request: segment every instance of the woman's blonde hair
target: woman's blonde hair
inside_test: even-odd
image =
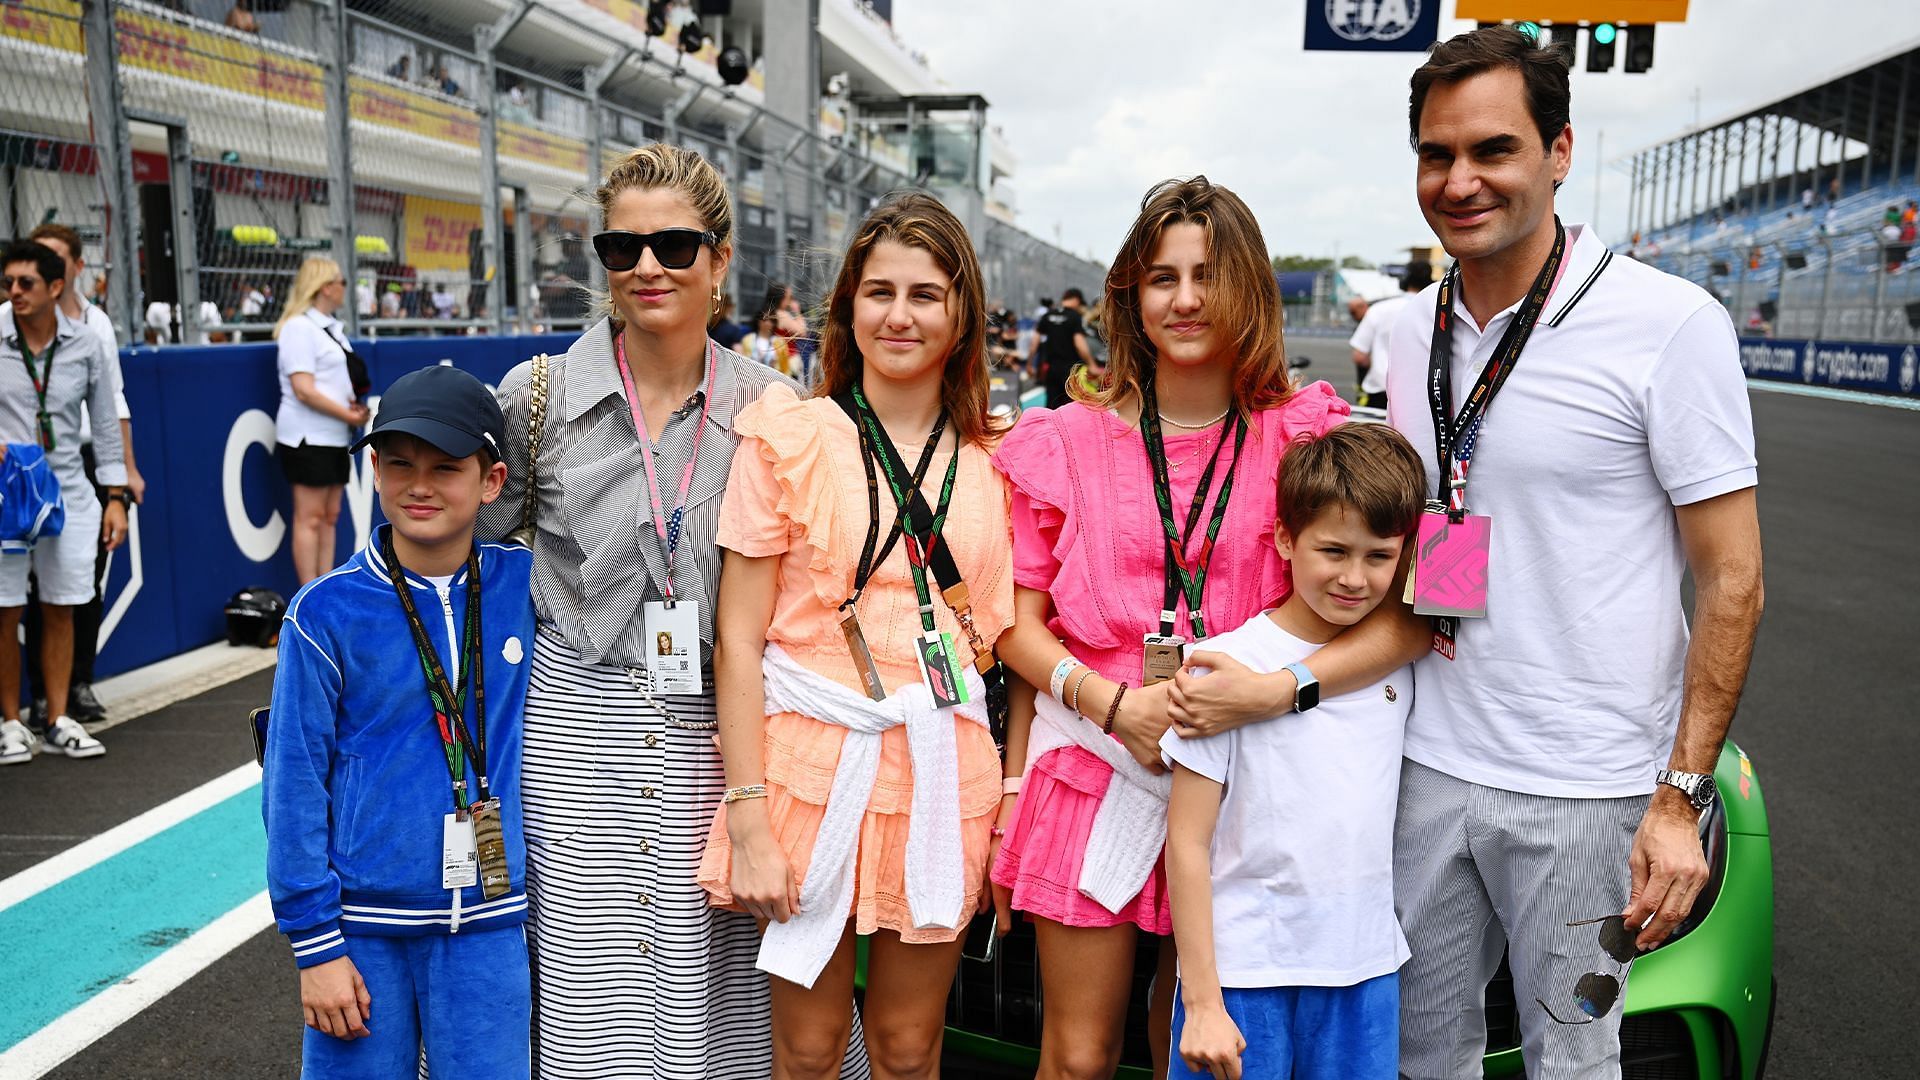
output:
[[[696,150],[659,142],[633,148],[609,172],[605,180],[593,193],[604,223],[619,195],[628,190],[668,189],[682,195],[693,208],[703,228],[715,234],[714,249],[731,251],[734,227],[730,196],[724,177],[717,168]],[[602,311],[612,311],[611,292],[594,298]],[[710,321],[718,318],[716,312],[710,314]]]
[[[851,241],[827,304],[827,314],[820,341],[821,380],[813,395],[827,398],[844,391],[861,376],[862,360],[852,330],[853,303],[868,258],[878,244],[889,241],[926,251],[953,283],[949,292],[955,332],[943,370],[941,396],[958,438],[984,446],[1002,431],[1004,423],[989,411],[990,382],[986,359],[986,308],[982,273],[965,226],[937,198],[919,191],[891,194],[867,216]]]
[[[313,306],[313,301],[322,288],[343,277],[341,269],[335,261],[326,256],[312,255],[305,259],[298,270],[282,313],[271,334],[277,340],[287,322],[302,315]]]
[[[1152,376],[1157,355],[1142,319],[1139,290],[1160,241],[1169,226],[1193,223],[1204,229],[1207,255],[1207,322],[1232,338],[1234,405],[1245,414],[1284,404],[1294,390],[1284,351],[1282,305],[1264,241],[1253,213],[1234,192],[1198,176],[1187,180],[1167,180],[1151,188],[1106,278],[1104,323],[1109,350],[1108,385],[1094,392],[1077,391],[1075,396],[1102,408],[1117,408],[1140,394],[1142,381]]]

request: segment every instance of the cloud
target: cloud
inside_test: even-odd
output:
[[[1020,161],[1014,181],[1022,227],[1052,240],[1056,226],[1067,248],[1106,261],[1118,245],[1147,187],[1163,178],[1201,173],[1234,189],[1254,208],[1272,251],[1353,254],[1384,261],[1432,240],[1412,196],[1414,162],[1406,140],[1406,80],[1421,59],[1416,53],[1310,53],[1302,50],[1304,0],[1197,0],[1187,3],[1003,0],[916,2],[895,6],[895,25],[953,89],[984,94]],[[1817,18],[1790,0],[1745,0],[1738,4],[1693,4],[1689,23],[1660,26],[1654,70],[1645,75],[1574,73],[1575,167],[1558,200],[1563,218],[1584,222],[1593,216],[1596,175],[1600,177],[1600,229],[1611,238],[1624,231],[1629,182],[1621,168],[1603,168],[1597,149],[1610,159],[1685,130],[1696,114],[1709,123],[1879,55],[1920,31],[1907,0],[1877,0],[1853,5],[1846,19]],[[1472,23],[1443,18],[1442,36],[1471,28]]]

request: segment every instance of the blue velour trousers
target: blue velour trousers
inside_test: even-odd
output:
[[[415,1077],[423,1044],[431,1076],[453,1080],[483,1077],[493,1080],[525,1080],[529,1077],[531,996],[528,954],[522,926],[501,929],[414,937],[346,936],[348,954],[366,984],[371,999],[370,1036],[347,1042],[306,1027],[304,1032],[302,1076],[311,1080],[408,1080]]]

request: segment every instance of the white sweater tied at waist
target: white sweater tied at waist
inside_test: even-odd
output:
[[[879,702],[802,666],[771,642],[762,654],[766,713],[793,712],[847,729],[825,812],[819,825],[797,911],[786,923],[769,923],[756,962],[760,969],[810,989],[839,944],[852,905],[859,833],[878,773],[884,731],[905,725],[912,768],[912,789],[904,884],[915,928],[959,928],[965,918],[965,864],[960,825],[958,751],[953,716],[987,726],[984,683],[970,666],[964,672],[971,702],[950,708],[936,708],[927,686],[917,680]]]
[[[1050,751],[1067,746],[1078,746],[1094,754],[1113,768],[1114,774],[1093,820],[1078,883],[1080,892],[1115,914],[1139,894],[1164,849],[1172,774],[1155,774],[1137,762],[1123,744],[1105,733],[1101,727],[1076,714],[1045,692],[1036,693],[1035,722],[1027,757],[1029,766]]]

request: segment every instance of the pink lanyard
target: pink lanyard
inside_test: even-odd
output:
[[[675,600],[671,580],[671,574],[681,533],[684,513],[697,458],[698,448],[709,416],[713,385],[717,372],[718,348],[708,339],[708,369],[704,388],[701,417],[694,434],[675,505],[669,516],[664,510],[657,480],[649,430],[638,401],[635,387],[626,358],[623,333],[615,333],[616,361],[639,440],[639,447],[649,491],[653,522],[661,543],[666,562],[666,573],[661,586],[668,602]]]

